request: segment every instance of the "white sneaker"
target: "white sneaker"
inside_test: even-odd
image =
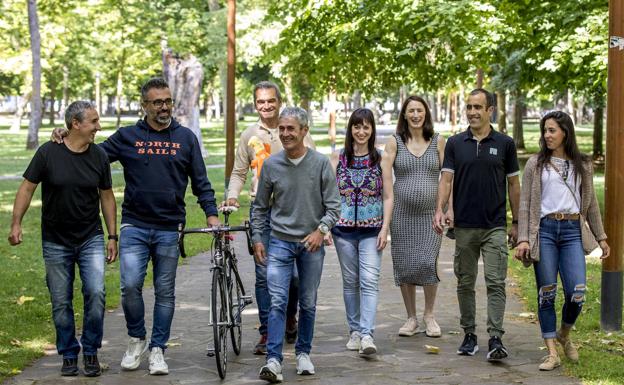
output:
[[[374,343],[373,338],[369,335],[365,335],[367,336],[362,337],[360,343],[359,354],[364,355],[371,355],[376,353],[377,349]]]
[[[350,334],[350,337],[348,343],[347,341],[346,348],[351,351],[355,351],[360,349],[360,341],[361,337],[359,333],[360,332],[354,331]]]
[[[130,337],[128,342],[128,346],[126,351],[122,359],[121,364],[122,369],[127,370],[136,370],[140,365],[142,358],[146,355],[148,348],[148,344],[146,339],[141,340],[140,338]]]
[[[163,353],[163,349],[159,347],[153,347],[151,350],[149,360],[149,371],[150,375],[164,375],[168,374],[168,366],[165,361]]]
[[[282,368],[281,363],[275,358],[270,358],[264,366],[260,369],[259,376],[260,379],[267,381],[271,383],[279,383],[283,381]]]
[[[302,375],[311,375],[315,374],[315,370],[313,365],[308,354],[306,353],[301,353],[296,356],[296,364],[297,374]]]
[[[416,317],[410,317],[405,323],[399,330],[399,336],[412,336],[417,333],[419,332],[419,326]]]

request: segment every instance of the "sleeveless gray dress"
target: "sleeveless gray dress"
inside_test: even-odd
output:
[[[439,133],[435,133],[425,153],[419,157],[411,153],[398,135],[394,134],[397,144],[397,152],[393,167],[395,176],[394,191],[394,205],[391,226],[391,250],[393,265],[395,285],[408,284],[413,284],[421,286],[438,284],[439,280],[437,272],[437,261],[441,245],[441,236],[433,230],[432,225],[435,209],[441,165],[439,159],[437,142]]]

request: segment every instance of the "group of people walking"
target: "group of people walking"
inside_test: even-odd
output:
[[[455,228],[454,264],[463,340],[456,353],[473,357],[479,350],[476,329],[475,285],[479,259],[482,255],[487,293],[487,360],[498,361],[510,354],[503,344],[508,242],[517,246],[515,257],[535,269],[540,326],[549,354],[538,368],[549,371],[560,365],[555,342],[560,342],[568,359],[579,360],[569,333],[581,310],[586,289],[584,255],[600,245],[605,259],[609,254],[592,180],[591,161],[578,150],[571,117],[559,111],[547,113],[540,122],[540,152],[528,159],[520,189],[520,170],[513,140],[490,126],[495,97],[485,89],[472,90],[465,105],[469,128],[445,140],[434,128],[430,110],[425,100],[412,95],[403,102],[395,132],[382,151],[375,146],[376,130],[374,114],[364,107],[354,111],[348,121],[344,147],[327,157],[313,149],[307,112],[299,107],[281,107],[280,89],[271,82],[259,82],[254,89],[254,104],[260,120],[241,134],[226,204],[236,206],[249,170],[253,172],[251,218],[260,336],[253,353],[267,355],[258,377],[269,382],[282,382],[283,342],[295,343],[297,374],[316,374],[310,357],[316,313],[317,293],[321,278],[326,245],[334,244],[341,267],[347,326],[346,348],[365,356],[378,352],[374,339],[382,252],[390,235],[394,282],[399,287],[408,317],[397,333],[407,337],[422,331],[431,338],[443,334],[434,313],[438,281],[437,262],[445,226]],[[117,257],[115,205],[108,162],[119,160],[124,167],[125,189],[119,244],[122,302],[130,340],[120,366],[127,370],[137,369],[148,351],[150,374],[168,374],[164,353],[173,316],[178,224],[184,222],[184,193],[189,179],[210,226],[219,226],[215,201],[194,135],[171,118],[172,95],[163,79],[152,79],[141,89],[146,117],[133,126],[122,128],[99,146],[91,145],[99,124],[96,110],[90,103],[71,105],[66,112],[67,134],[61,144],[47,143],[38,150],[17,193],[9,242],[16,245],[22,241],[21,222],[38,182],[43,184],[42,235],[46,277],[52,300],[58,352],[63,356],[62,375],[78,375],[77,360],[80,347],[75,337],[71,299],[75,263],[80,267],[85,292],[85,319],[82,340],[86,376],[100,375],[97,351],[101,346],[104,299],[103,274],[104,259],[111,262]],[[149,259],[153,263],[156,300],[151,340],[147,343],[141,290]],[[557,274],[561,277],[565,297],[560,330],[556,327]],[[421,320],[416,315],[416,286],[423,287],[425,307]],[[106,258],[98,206],[100,200],[109,236]],[[511,212],[511,229],[507,233],[507,195]]]

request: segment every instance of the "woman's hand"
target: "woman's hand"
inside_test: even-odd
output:
[[[601,240],[600,242],[599,240],[599,245],[603,252],[601,257],[599,258],[604,259],[605,259],[609,257],[610,255],[610,248],[606,241],[607,240]]]
[[[517,244],[516,247],[514,258],[520,261],[524,261],[529,259],[530,253],[530,247],[528,242],[526,241],[522,241]]]
[[[377,240],[377,248],[378,250],[382,250],[385,248],[387,244],[388,228],[386,228],[382,227],[378,235]]]

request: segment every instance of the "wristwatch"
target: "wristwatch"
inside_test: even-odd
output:
[[[108,238],[108,240],[113,240],[118,241],[118,235],[110,235],[109,233]]]
[[[324,235],[328,234],[330,230],[329,228],[326,224],[322,223],[320,225],[319,223],[318,229],[322,235]]]

